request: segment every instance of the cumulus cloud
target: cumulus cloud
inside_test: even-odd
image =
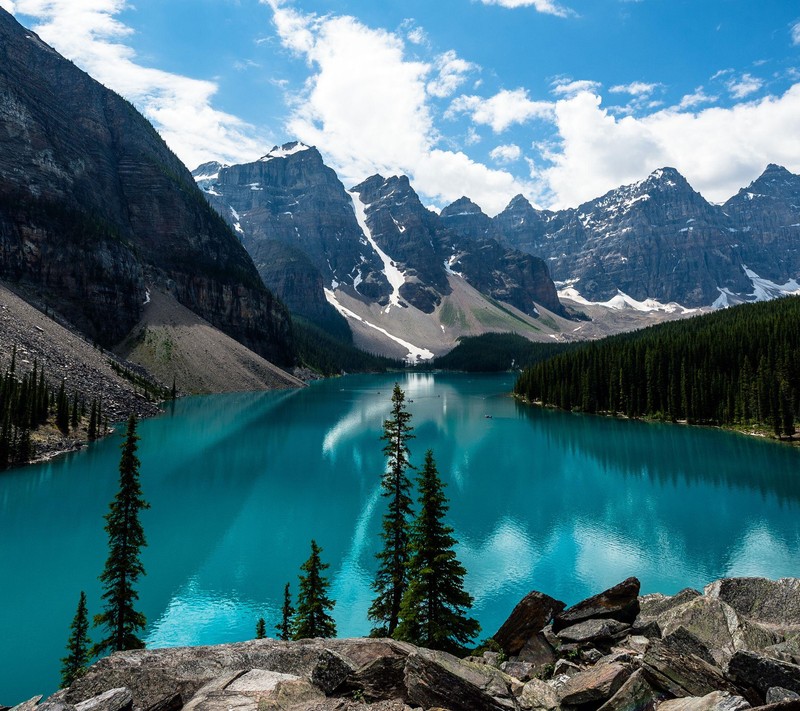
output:
[[[551,164],[538,174],[552,192],[554,206],[575,205],[602,194],[619,185],[636,181],[658,167],[673,166],[683,173],[692,185],[711,201],[722,202],[760,174],[768,163],[779,161],[795,172],[800,171],[800,141],[786,139],[795,136],[800,120],[800,84],[796,84],[781,96],[740,103],[730,108],[710,107],[696,113],[675,107],[664,109],[640,118],[629,116],[618,119],[601,106],[601,97],[587,92],[556,102],[555,115],[560,142],[544,156]]]
[[[34,31],[66,57],[72,60],[96,79],[129,99],[149,118],[172,149],[188,166],[193,167],[212,155],[228,161],[252,159],[263,152],[264,139],[255,128],[234,116],[213,108],[212,100],[218,88],[214,82],[194,79],[137,64],[134,50],[123,42],[133,31],[115,17],[127,6],[126,0],[16,0],[10,6],[15,12],[35,19]]]
[[[450,202],[464,194],[470,195],[489,212],[501,210],[516,192],[532,192],[532,186],[522,182],[506,171],[491,169],[473,160],[462,152],[442,150],[437,146],[440,140],[428,102],[431,83],[441,79],[444,66],[449,64],[467,70],[455,54],[446,53],[432,64],[407,59],[404,40],[397,34],[366,26],[353,17],[304,14],[278,0],[261,0],[272,8],[275,27],[284,46],[296,53],[308,63],[311,73],[302,91],[294,96],[292,112],[286,126],[288,133],[307,143],[317,145],[346,185],[352,185],[377,172],[386,175],[405,173],[411,177],[415,188],[429,200],[436,203]],[[460,77],[467,71],[457,71],[455,76]]]
[[[574,11],[551,0],[480,0],[487,5],[496,5],[511,9],[523,7],[532,7],[539,12],[554,15],[560,17],[567,17],[576,15]]]
[[[513,124],[522,124],[532,119],[537,118],[549,120],[553,115],[553,106],[552,102],[534,101],[530,99],[526,90],[521,88],[514,90],[502,90],[488,99],[473,95],[463,95],[456,98],[452,103],[445,115],[450,118],[463,113],[469,114],[475,123],[490,126],[495,133],[499,133],[505,130]]]
[[[506,144],[495,147],[490,153],[490,157],[497,163],[511,163],[520,159],[522,155],[522,152],[519,146],[515,144]]]
[[[477,65],[458,57],[455,51],[450,50],[436,57],[435,66],[438,75],[426,85],[428,93],[438,98],[445,98],[452,95],[467,79],[469,73],[478,69]]]
[[[0,0],[0,8],[1,8],[12,14],[16,13],[15,12],[15,3],[11,0]]]
[[[748,73],[744,73],[739,79],[732,79],[727,82],[727,88],[731,95],[736,99],[742,99],[760,90],[764,83],[762,79],[753,76]]]

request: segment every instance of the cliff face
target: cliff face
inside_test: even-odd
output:
[[[185,306],[257,352],[282,363],[291,360],[290,328],[285,308],[265,289],[249,256],[223,221],[210,209],[191,176],[150,125],[130,104],[89,77],[20,25],[7,12],[0,10],[0,276],[36,292],[88,335],[107,345],[118,341],[138,322],[149,284],[167,289]]]

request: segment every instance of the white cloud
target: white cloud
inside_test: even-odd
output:
[[[501,210],[516,192],[532,192],[532,186],[518,180],[506,171],[494,170],[472,160],[465,153],[438,149],[439,138],[428,101],[428,88],[435,65],[406,59],[404,41],[399,35],[365,26],[353,17],[303,14],[277,0],[261,0],[272,8],[275,26],[283,44],[307,61],[312,71],[301,93],[294,96],[293,109],[286,126],[289,135],[319,147],[329,164],[336,169],[345,185],[350,186],[377,172],[386,176],[404,172],[410,176],[416,189],[431,202],[449,202],[465,194],[470,195],[489,212]],[[463,61],[448,53],[442,63]]]
[[[16,12],[33,18],[38,22],[32,27],[44,40],[99,81],[132,101],[155,125],[158,131],[176,154],[191,168],[213,155],[227,161],[252,159],[262,153],[264,144],[270,141],[258,135],[256,129],[236,117],[213,108],[212,99],[217,90],[215,82],[193,79],[136,64],[134,51],[122,41],[133,31],[114,17],[128,6],[126,0],[15,0],[12,6]]]
[[[800,124],[800,82],[782,95],[739,104],[730,108],[710,107],[696,113],[673,107],[639,118],[628,116],[618,119],[601,107],[601,98],[588,92],[556,103],[556,122],[561,142],[544,156],[552,164],[538,174],[552,192],[555,206],[576,205],[623,184],[639,180],[657,167],[671,166],[683,173],[692,185],[711,201],[722,202],[759,175],[769,162],[780,162],[793,172],[800,172],[800,142],[795,128]]]
[[[12,14],[16,13],[15,12],[15,4],[13,0],[0,0],[0,7]]]
[[[555,95],[562,96],[573,96],[581,92],[587,91],[594,92],[598,91],[601,86],[599,82],[588,80],[573,80],[566,78],[561,78],[556,80],[552,84],[552,91]]]
[[[702,86],[696,89],[693,93],[685,95],[681,100],[678,106],[681,109],[690,109],[704,104],[713,103],[719,100],[717,96],[707,94]]]
[[[727,82],[727,87],[731,95],[736,99],[742,99],[758,91],[762,88],[764,82],[759,78],[753,76],[748,73],[744,73],[739,79],[732,79]]]
[[[790,31],[793,45],[800,45],[800,21],[798,21],[791,27]]]
[[[551,119],[553,115],[553,106],[552,102],[532,101],[524,88],[514,90],[503,90],[487,99],[477,96],[462,95],[455,99],[446,113],[446,117],[451,117],[461,113],[469,113],[475,123],[491,126],[494,132],[498,133],[503,131],[513,124],[524,123],[534,118]]]
[[[469,73],[478,69],[477,65],[458,57],[455,51],[450,50],[436,57],[435,66],[439,74],[426,85],[428,93],[438,98],[444,98],[452,95],[467,79]]]
[[[490,157],[497,163],[511,163],[519,160],[522,156],[522,152],[519,146],[515,144],[506,144],[495,147],[490,153]]]
[[[612,93],[626,93],[636,97],[646,97],[652,94],[654,90],[660,86],[658,83],[647,83],[639,81],[635,81],[629,84],[612,86],[609,90]]]
[[[415,27],[407,33],[407,39],[413,44],[420,45],[424,45],[428,43],[428,38],[426,33],[423,29],[419,27]]]
[[[523,7],[532,7],[539,12],[553,15],[561,17],[567,17],[575,15],[574,11],[551,0],[480,0],[487,5],[497,5],[511,9]]]

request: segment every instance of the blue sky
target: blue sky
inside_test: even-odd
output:
[[[676,166],[707,199],[721,202],[759,175],[769,161],[800,171],[800,3],[789,0],[422,0],[0,0],[2,6],[100,81],[135,102],[190,168],[210,158],[231,162],[254,160],[275,144],[297,139],[317,146],[348,187],[373,173],[407,173],[428,205],[440,207],[466,193],[493,215],[520,191],[539,206],[573,206],[666,165]]]

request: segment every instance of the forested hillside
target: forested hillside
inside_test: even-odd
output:
[[[478,336],[460,338],[458,344],[452,351],[435,359],[433,367],[437,369],[473,372],[499,372],[523,368],[529,366],[572,348],[574,344],[533,342],[517,334],[511,333],[489,333]]]
[[[794,434],[798,413],[800,337],[800,298],[788,297],[772,302],[742,305],[722,311],[593,342],[535,365],[521,374],[515,386],[515,393],[532,401],[587,413],[604,413],[723,425],[754,425],[768,427],[779,436]]]

